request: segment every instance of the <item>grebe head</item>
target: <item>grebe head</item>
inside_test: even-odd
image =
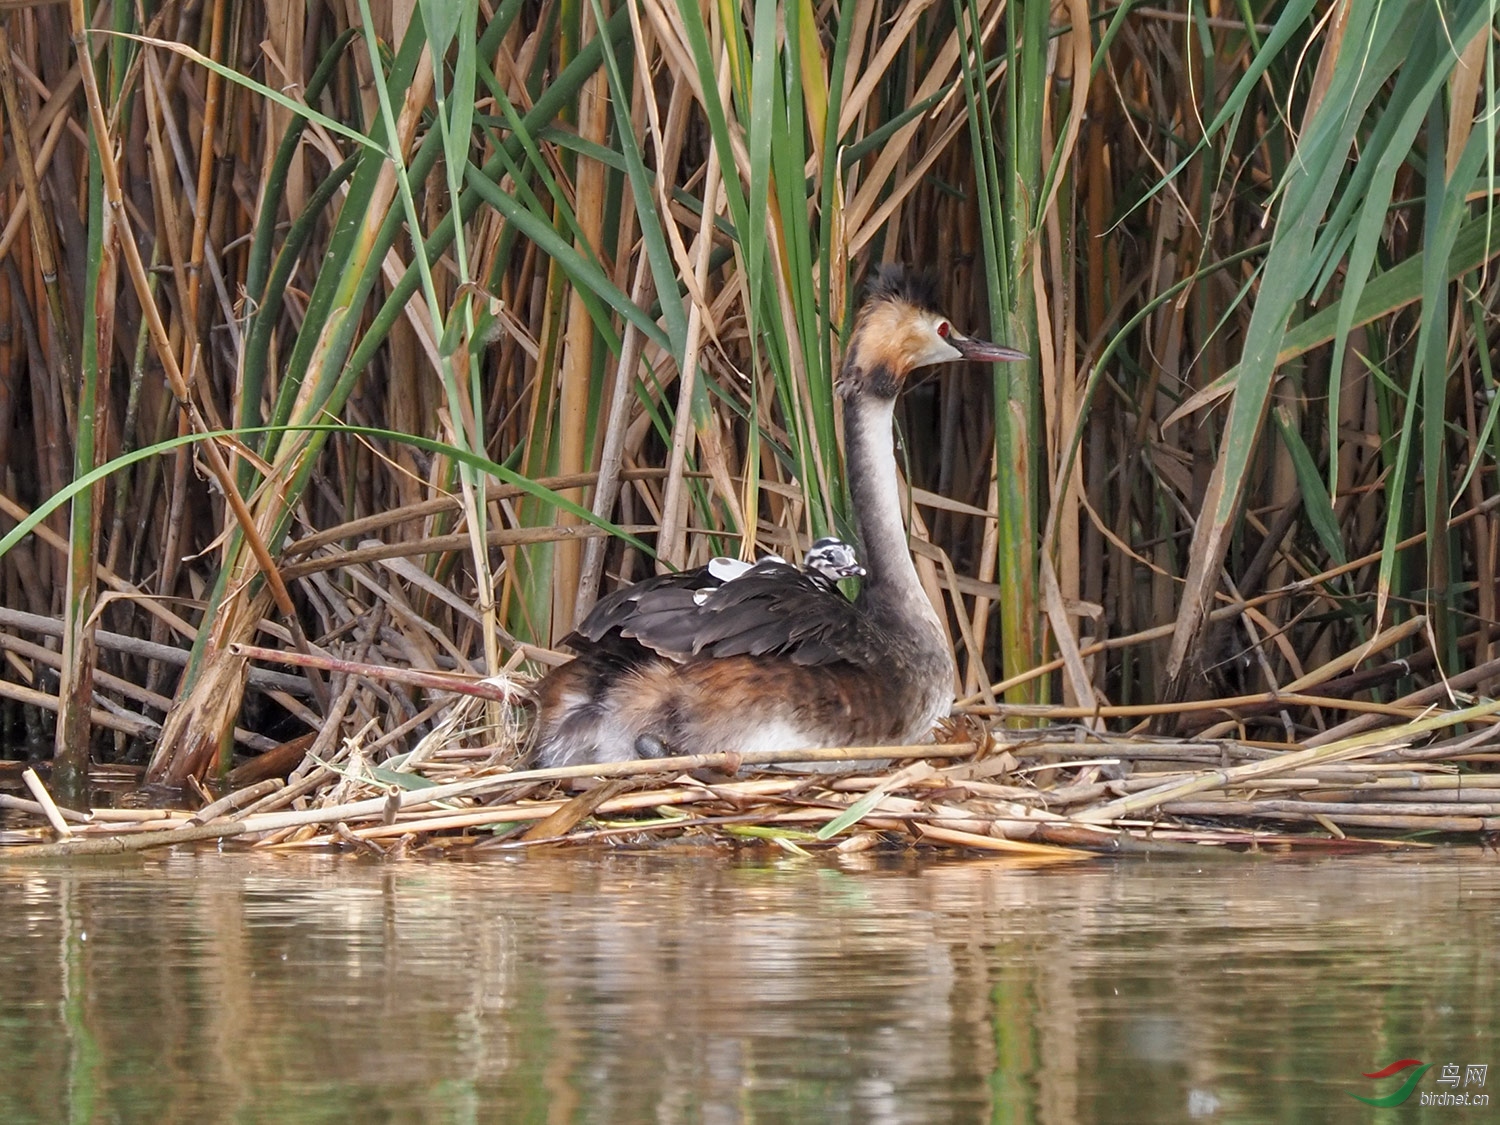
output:
[[[893,399],[912,370],[932,364],[966,359],[995,362],[1027,360],[1025,353],[960,333],[938,309],[934,282],[929,277],[909,272],[899,266],[882,266],[872,275],[856,320],[838,387],[845,398],[864,393]]]
[[[867,571],[858,562],[854,548],[849,544],[833,537],[823,537],[814,542],[804,557],[804,567],[834,581],[849,577],[863,577]]]

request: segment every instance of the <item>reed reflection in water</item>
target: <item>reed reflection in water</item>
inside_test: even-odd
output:
[[[1375,1112],[1349,1095],[1389,1093],[1398,1083],[1360,1077],[1400,1057],[1459,1064],[1496,1064],[1500,862],[1472,851],[1298,861],[1209,856],[1201,863],[1104,863],[1032,870],[991,862],[836,867],[687,850],[643,855],[554,855],[461,864],[376,864],[344,858],[188,853],[130,862],[0,869],[0,1121],[248,1121],[973,1122],[1368,1121]],[[1492,1110],[1454,1108],[1455,1120],[1488,1118]]]

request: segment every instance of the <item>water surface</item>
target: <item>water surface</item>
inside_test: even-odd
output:
[[[0,868],[0,1122],[982,1122],[1068,1122],[1500,1120],[1496,1107],[1419,1105],[1424,1095],[1500,1093],[1500,1073],[1477,1085],[1472,1067],[1500,1064],[1500,859],[1473,850],[1308,859],[1209,858],[1202,862],[1121,861],[1031,869],[990,861],[840,865],[685,849],[647,854],[531,855],[466,863],[377,863],[340,857],[188,852],[117,861]],[[1373,1110],[1350,1095],[1391,1096],[1415,1068],[1381,1080],[1361,1077],[1401,1058],[1432,1063],[1400,1110]],[[1440,1085],[1444,1065],[1459,1067],[1459,1085]]]

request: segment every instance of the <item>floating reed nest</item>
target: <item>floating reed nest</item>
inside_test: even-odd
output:
[[[517,723],[497,741],[483,738],[494,710],[514,719],[521,711],[517,681],[469,683],[428,735],[407,753],[382,758],[381,739],[368,730],[290,744],[280,753],[287,776],[255,777],[277,759],[265,755],[230,775],[227,795],[187,801],[178,793],[171,808],[96,808],[85,813],[57,808],[36,776],[27,770],[31,798],[0,794],[13,826],[0,835],[0,856],[113,854],[212,839],[260,849],[337,849],[386,858],[414,855],[461,856],[545,847],[649,847],[674,842],[777,848],[799,856],[915,848],[935,854],[1000,853],[1031,861],[1076,860],[1101,855],[1186,852],[1202,855],[1204,848],[1322,850],[1481,842],[1500,829],[1500,773],[1487,768],[1500,757],[1500,701],[1439,710],[1393,723],[1391,710],[1368,712],[1292,747],[1221,738],[1186,739],[1105,733],[1082,721],[1014,730],[1015,710],[1036,724],[1047,709],[979,706],[947,723],[933,744],[701,756],[539,770],[522,769],[522,727]]]

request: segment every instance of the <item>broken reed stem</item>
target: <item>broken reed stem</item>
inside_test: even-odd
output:
[[[46,807],[39,801],[29,800],[0,792],[0,808],[47,818]],[[58,806],[54,806],[65,821],[81,824],[89,823],[91,819],[89,814],[80,813],[74,810]]]
[[[996,731],[998,746],[1014,755],[1035,756],[1054,756],[1060,758],[1112,758],[1126,761],[1135,760],[1188,761],[1225,763],[1235,759],[1260,760],[1286,752],[1287,746],[1266,747],[1230,742],[1195,742],[1175,743],[1170,740],[1139,738],[1099,739],[1095,736],[1084,742],[1058,742],[1042,739],[1012,740],[1017,732]],[[1058,762],[1058,766],[1076,763]]]
[[[262,797],[279,791],[286,787],[286,782],[280,778],[270,778],[229,794],[200,809],[191,819],[190,823],[205,824],[225,813],[253,803]]]
[[[192,826],[128,835],[111,835],[106,837],[82,838],[75,836],[66,841],[52,844],[22,845],[0,849],[0,863],[7,860],[24,861],[40,859],[116,855],[213,839],[223,839],[239,835],[247,831],[241,821],[221,821],[210,825]]]
[[[920,836],[964,847],[999,852],[1055,861],[1076,861],[1093,857],[1089,852],[1078,849],[1035,843],[973,833],[926,823],[922,823],[915,826]]]
[[[375,681],[394,683],[473,696],[490,701],[513,703],[522,692],[518,686],[500,686],[485,678],[461,674],[369,664],[324,655],[287,651],[240,643],[229,645],[230,654],[248,659],[280,663],[302,667],[312,667]]]
[[[62,815],[43,782],[33,769],[27,768],[22,775],[24,782],[33,795],[52,827],[59,837],[65,840],[72,836],[72,830]]]
[[[361,839],[379,839],[408,833],[484,827],[490,825],[544,821],[570,804],[571,799],[552,799],[525,805],[498,805],[460,811],[408,815],[393,822],[352,829],[353,835]],[[633,793],[614,797],[600,803],[595,812],[600,815],[629,813],[702,801],[708,794],[700,788],[671,788]],[[757,798],[776,796],[802,784],[801,778],[787,780],[756,792]],[[314,837],[296,842],[301,846],[317,846],[328,843],[327,837]],[[666,826],[681,823],[673,819]]]
[[[965,714],[1072,719],[1150,717],[1156,715],[1229,711],[1250,707],[1305,706],[1389,716],[1400,719],[1418,718],[1425,713],[1425,708],[1342,698],[1311,695],[1283,691],[1224,698],[1163,703],[1085,707],[1006,704],[965,706]]]
[[[1076,814],[1076,819],[1091,823],[1115,820],[1137,811],[1152,808],[1171,800],[1264,777],[1286,773],[1305,764],[1336,761],[1378,751],[1422,733],[1494,716],[1500,709],[1500,701],[1493,702],[1412,722],[1396,731],[1382,730],[1356,736],[1322,747],[1289,753],[1257,763],[1213,771],[1182,784],[1160,786],[1145,793],[1114,801]]]
[[[358,542],[376,532],[384,531],[403,523],[428,520],[432,517],[462,511],[462,498],[456,495],[444,494],[430,499],[387,509],[314,532],[288,544],[283,554],[288,560],[304,557],[323,547],[350,541]],[[552,491],[563,491],[593,485],[599,474],[588,472],[535,478],[535,484]],[[486,502],[492,504],[528,495],[527,490],[490,479],[485,490]],[[620,471],[620,479],[631,482],[658,480],[666,476],[666,469],[644,467]],[[571,530],[556,527],[508,530],[544,532],[554,537],[565,535],[591,536],[590,525],[577,525]],[[626,525],[633,534],[653,534],[657,529],[657,525]],[[691,471],[685,475],[691,479],[712,479],[706,471]]]
[[[1461,816],[1448,809],[1430,814],[1415,815],[1404,809],[1386,813],[1372,813],[1359,806],[1330,803],[1315,805],[1303,802],[1257,800],[1237,802],[1220,801],[1174,802],[1160,810],[1171,815],[1208,817],[1236,817],[1315,822],[1325,818],[1340,826],[1440,833],[1468,834],[1500,831],[1500,816]]]
[[[1166,802],[1161,807],[1163,812],[1187,815],[1205,815],[1202,810],[1220,810],[1209,815],[1245,815],[1241,813],[1225,813],[1224,808],[1231,807],[1239,809],[1250,805],[1267,815],[1278,812],[1293,811],[1310,814],[1322,814],[1334,817],[1345,815],[1377,815],[1418,817],[1422,818],[1464,816],[1493,819],[1500,816],[1500,802],[1437,802],[1417,803],[1365,801],[1332,801],[1259,799],[1251,801],[1196,801]],[[1195,813],[1187,812],[1188,807],[1199,811]]]

